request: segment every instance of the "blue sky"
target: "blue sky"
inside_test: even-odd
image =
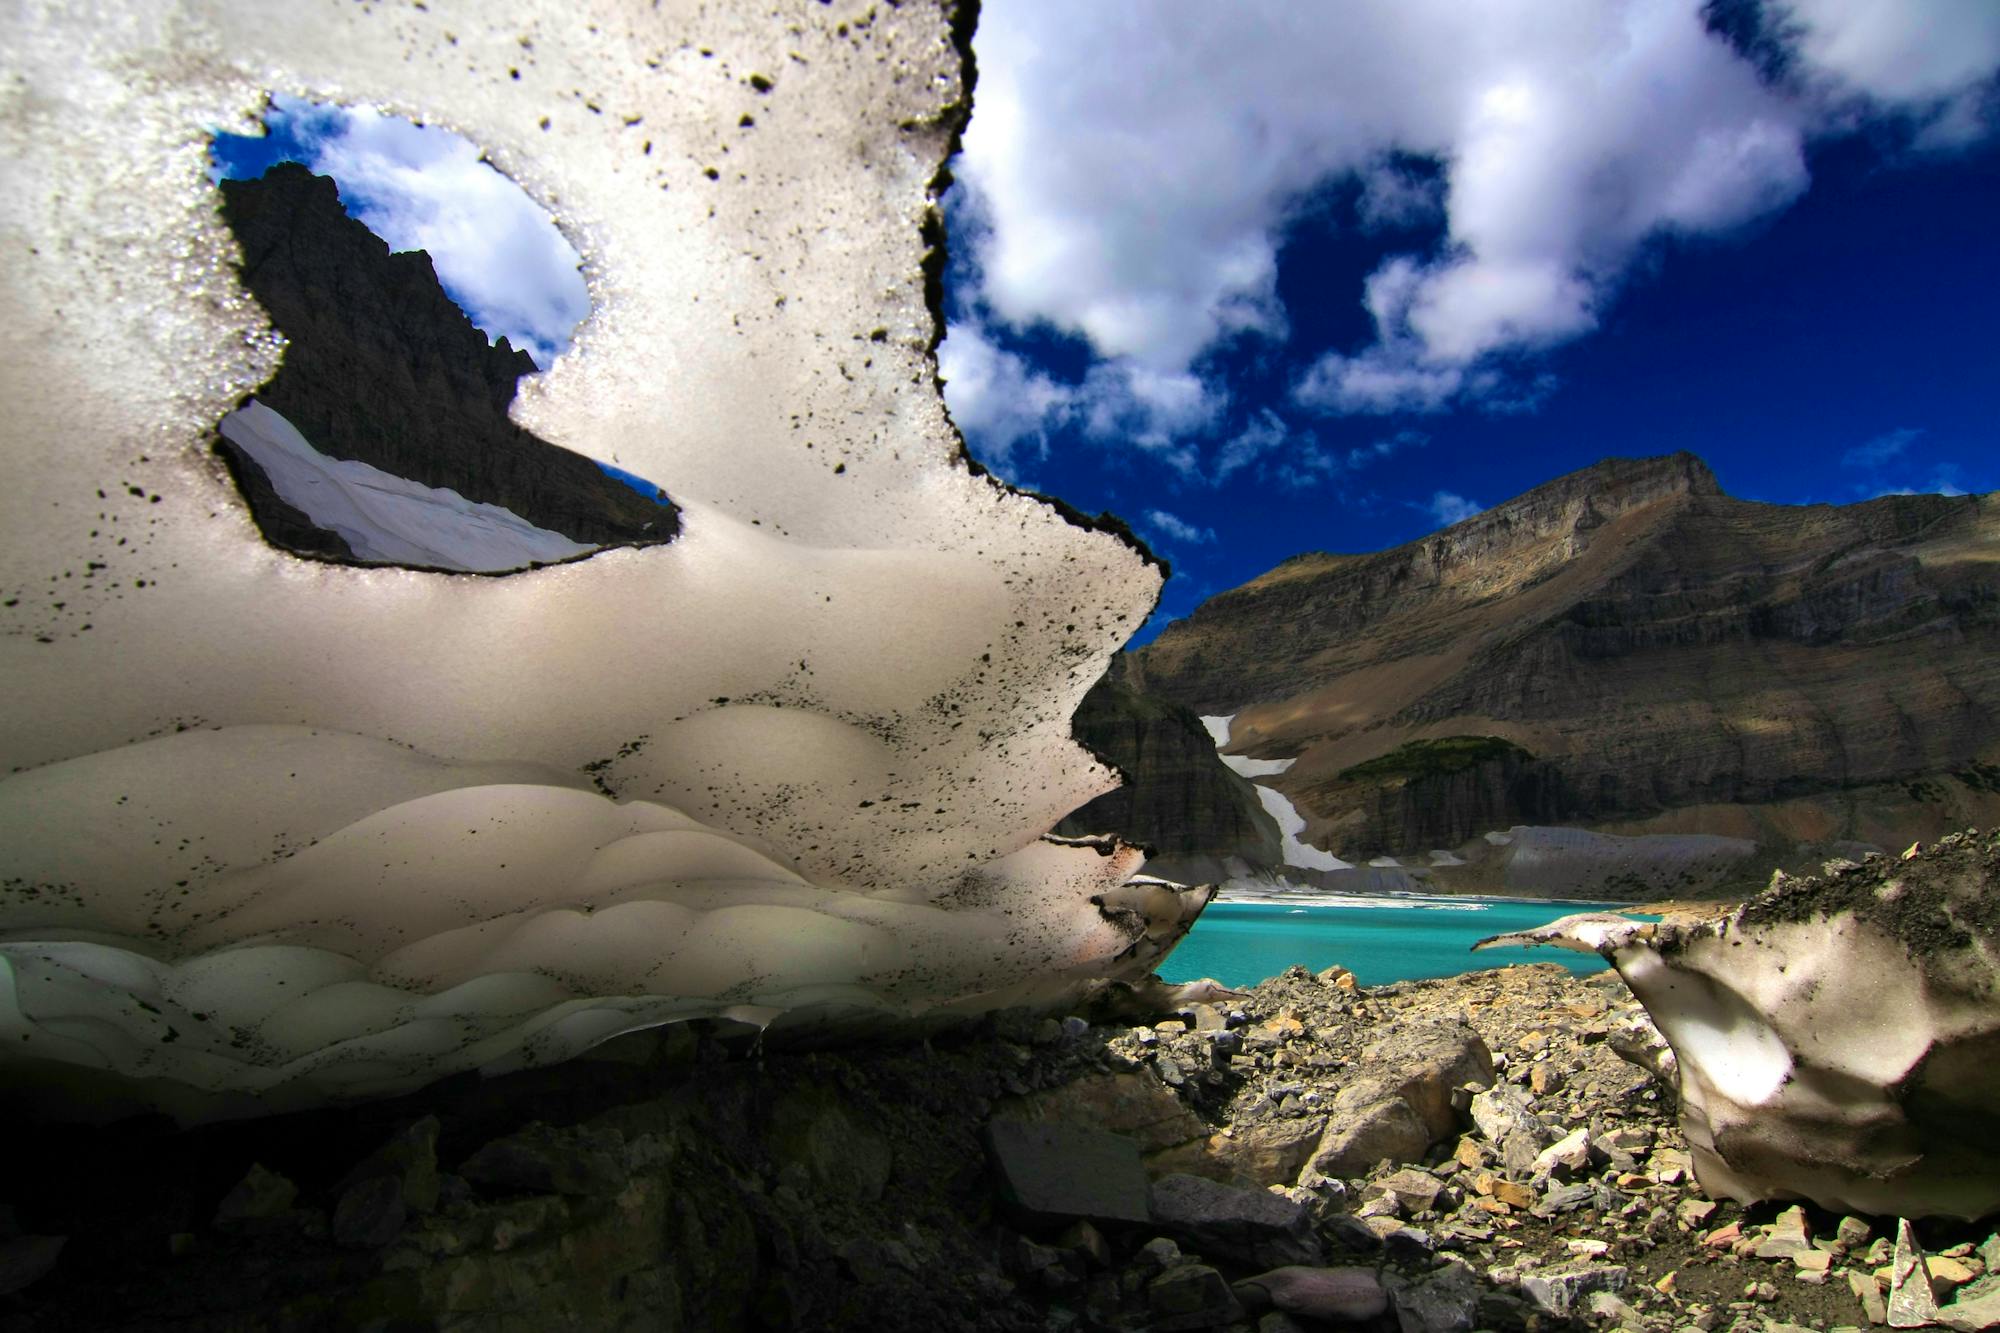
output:
[[[1784,503],[1845,503],[1896,490],[2000,490],[2000,336],[1993,313],[2000,290],[2000,4],[1975,0],[1493,0],[1371,0],[1310,7],[1273,1],[1167,10],[1133,1],[988,0],[976,41],[981,79],[952,198],[946,396],[974,454],[1010,480],[1125,517],[1175,565],[1158,624],[1304,550],[1367,551],[1406,541],[1597,458],[1691,449],[1707,459],[1732,495]],[[430,248],[449,287],[488,332],[506,331],[547,363],[585,307],[573,257],[521,197],[461,142],[363,112],[293,106],[277,118],[282,150],[341,180],[347,204],[399,248]],[[240,172],[266,150],[232,140],[222,157]]]

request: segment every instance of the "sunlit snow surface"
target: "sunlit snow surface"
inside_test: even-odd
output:
[[[361,462],[330,458],[313,447],[290,421],[256,400],[222,418],[219,432],[257,462],[279,496],[322,529],[339,534],[355,557],[363,561],[427,567],[464,572],[501,572],[573,558],[597,548],[531,524],[503,507],[467,500],[455,491],[424,486]]]
[[[1257,778],[1286,772],[1296,759],[1260,760],[1223,752],[1229,741],[1234,715],[1204,715],[1201,720],[1214,740],[1221,759],[1231,770],[1253,782],[1261,805],[1277,824],[1282,838],[1282,854],[1285,865],[1304,869],[1323,870],[1353,869],[1352,865],[1328,852],[1305,843],[1300,837],[1306,826],[1306,820],[1289,799],[1272,788],[1256,782]]]
[[[250,3],[37,8],[14,17],[0,131],[6,291],[0,383],[9,415],[0,503],[0,763],[0,1089],[71,1080],[97,1112],[116,1111],[109,1087],[191,1119],[400,1091],[452,1071],[558,1060],[622,1029],[699,1013],[776,1026],[1060,1001],[1104,977],[1144,976],[1207,895],[1136,881],[1137,853],[1041,836],[1113,779],[1068,737],[1074,707],[1157,597],[1159,573],[1135,548],[967,469],[935,386],[924,269],[932,191],[965,99],[959,56],[936,9],[834,3],[791,23],[687,2],[385,8],[327,2],[270,11]],[[306,562],[265,545],[210,446],[217,423],[270,376],[279,352],[262,312],[241,290],[205,166],[214,130],[252,131],[269,92],[384,108],[463,133],[550,211],[584,256],[595,310],[570,353],[522,389],[515,417],[545,440],[658,481],[684,509],[677,540],[496,578]]]

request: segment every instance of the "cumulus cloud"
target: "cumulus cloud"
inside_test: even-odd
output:
[[[1535,350],[1590,331],[1611,287],[1640,244],[1663,231],[1728,229],[1786,202],[1805,186],[1801,118],[1726,42],[1703,27],[1699,4],[1521,3],[1468,8],[1442,0],[1364,6],[1246,5],[1181,14],[1169,29],[1140,4],[995,6],[982,21],[980,107],[968,132],[962,174],[984,226],[974,245],[983,296],[1010,323],[1044,322],[1087,338],[1098,351],[1177,371],[1229,336],[1277,336],[1286,326],[1275,296],[1276,249],[1291,208],[1315,183],[1353,173],[1362,181],[1363,221],[1384,226],[1441,206],[1445,234],[1432,252],[1391,257],[1366,283],[1376,342],[1325,366],[1320,389],[1301,400],[1336,411],[1418,410],[1505,385],[1475,369],[1491,355]],[[1396,163],[1413,159],[1439,165],[1435,182]]]
[[[1888,5],[1871,0],[1769,0],[1770,25],[1796,49],[1810,81],[1822,95],[1866,102],[1869,108],[1897,115],[1914,124],[1918,146],[1937,148],[1959,147],[1991,132],[1995,117],[1993,74],[2000,61],[2000,7],[1980,0],[1906,0]]]
[[[996,345],[977,322],[954,322],[937,352],[946,401],[955,420],[980,461],[1011,477],[1017,468],[1047,455],[1047,431],[1072,409],[1077,391],[1030,367],[1022,357]]]
[[[1842,466],[1874,470],[1903,455],[1911,444],[1924,433],[1921,428],[1906,428],[1892,430],[1847,450],[1841,458]]]
[[[1450,526],[1484,512],[1484,507],[1477,502],[1452,492],[1441,490],[1435,492],[1430,502],[1416,506],[1428,513],[1442,526]]]
[[[323,106],[280,95],[267,119],[274,133],[285,133],[303,148],[299,159],[314,172],[336,178],[346,207],[395,250],[427,250],[445,288],[482,330],[524,348],[545,368],[569,344],[575,327],[589,311],[589,299],[576,252],[562,237],[551,220],[520,188],[483,160],[477,148],[458,135],[361,108]]]
[[[1199,469],[1200,451],[1186,437],[1211,428],[1228,406],[1228,393],[1220,386],[1192,373],[1155,370],[1128,358],[1094,364],[1076,391],[1075,404],[1084,433],[1095,441],[1133,446],[1184,475],[1193,476]]]
[[[1301,6],[1270,0],[1176,12],[1171,23],[1137,0],[1077,6],[1026,1],[985,10],[978,38],[982,83],[961,166],[979,294],[1012,327],[1044,324],[1087,340],[1098,354],[1176,374],[1234,338],[1281,339],[1289,327],[1275,284],[1279,245],[1301,206],[1329,181],[1358,181],[1355,223],[1385,235],[1428,224],[1435,239],[1384,260],[1363,287],[1375,335],[1363,345],[1299,350],[1318,357],[1296,385],[1295,403],[1332,414],[1440,411],[1466,402],[1505,411],[1532,407],[1551,386],[1528,364],[1539,352],[1595,330],[1626,269],[1648,244],[1666,235],[1727,233],[1786,205],[1808,187],[1804,143],[1835,126],[1829,87],[1875,114],[1917,116],[1933,138],[1975,134],[1986,124],[2000,42],[2000,7],[1964,1],[1780,0],[1774,26],[1798,77],[1774,82],[1706,21],[1703,0],[1506,0],[1469,7],[1452,0]]]
[[[1183,544],[1209,544],[1215,542],[1216,534],[1212,528],[1199,527],[1167,511],[1156,509],[1146,511],[1145,519],[1148,527],[1166,539]]]

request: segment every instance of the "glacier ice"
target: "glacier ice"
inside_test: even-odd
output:
[[[1674,1052],[1683,1125],[1701,1186],[1713,1196],[1740,1200],[1804,1197],[1835,1211],[1972,1219],[2000,1211],[2000,1168],[1990,1147],[2000,1120],[2000,960],[2000,839],[1964,834],[1896,862],[1879,857],[1811,879],[1784,880],[1719,921],[1653,923],[1588,912],[1474,946],[1545,943],[1601,954],[1618,969]]]
[[[1018,1002],[1055,1003],[1107,978],[1142,978],[1208,896],[1137,877],[1139,854],[1112,841],[1042,836],[1115,778],[1068,737],[1075,704],[1158,597],[1159,570],[1129,539],[997,482],[966,462],[935,385],[937,183],[967,104],[958,9],[833,3],[795,18],[683,1],[288,7],[282,24],[249,0],[134,3],[77,14],[53,5],[16,14],[0,117],[7,309],[0,378],[9,417],[0,500],[0,651],[9,688],[0,717],[0,1082],[112,1109],[151,1104],[190,1120],[398,1092],[449,1072],[556,1061],[624,1030],[701,1015],[784,1029],[874,1014],[949,1015]],[[572,351],[522,391],[516,419],[552,443],[658,480],[684,508],[677,540],[497,577],[306,562],[265,545],[211,446],[215,425],[267,380],[282,349],[240,284],[205,169],[211,132],[253,126],[269,92],[376,106],[464,133],[550,212],[584,257],[594,308]]]

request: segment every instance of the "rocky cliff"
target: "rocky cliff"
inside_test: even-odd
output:
[[[1889,496],[1853,506],[1780,506],[1731,499],[1700,460],[1686,453],[1648,460],[1613,459],[1556,480],[1423,540],[1371,555],[1304,554],[1205,604],[1135,655],[1133,683],[1204,713],[1236,713],[1232,751],[1298,762],[1271,781],[1308,816],[1307,839],[1349,860],[1441,850],[1513,824],[1564,824],[1620,833],[1718,834],[1755,840],[1768,853],[1852,841],[1896,846],[2000,814],[2000,496]]]
[[[1125,679],[1129,660],[1120,658],[1085,698],[1071,722],[1073,737],[1125,774],[1126,786],[1086,804],[1063,821],[1055,831],[1075,836],[1111,831],[1150,849],[1149,872],[1193,882],[1229,877],[1251,866],[1269,866],[1280,862],[1280,834],[1275,822],[1262,808],[1253,786],[1219,762],[1213,741],[1197,715],[1172,701],[1135,691]]]
[[[294,163],[280,163],[259,179],[221,181],[224,217],[242,246],[242,278],[288,341],[282,367],[255,396],[298,428],[318,451],[502,507],[539,526],[583,542],[617,545],[668,541],[678,529],[677,511],[662,495],[657,503],[609,477],[592,462],[516,427],[507,415],[520,377],[536,370],[532,357],[502,339],[491,345],[445,292],[425,251],[392,253],[384,242],[343,210],[335,182]],[[288,549],[325,558],[348,558],[347,546],[277,498],[253,461],[225,441],[221,448],[267,537]]]

